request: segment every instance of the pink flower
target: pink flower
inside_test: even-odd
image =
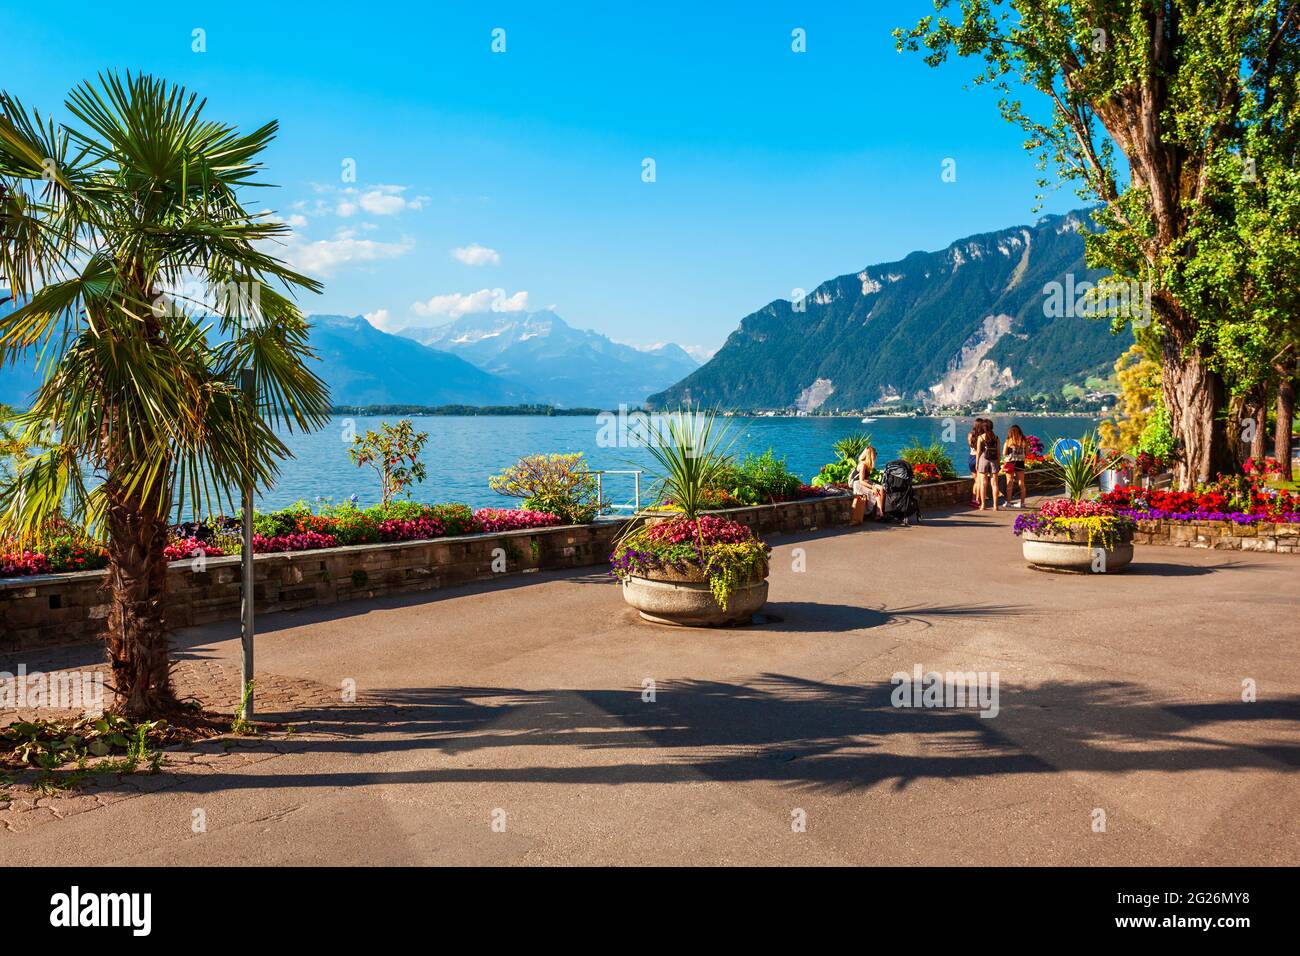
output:
[[[293,534],[268,537],[254,534],[253,549],[255,553],[289,552],[333,548],[338,545],[335,536],[311,532],[302,532]]]
[[[474,512],[475,531],[494,533],[515,530],[556,526],[563,524],[562,518],[553,514],[523,509],[482,508]]]

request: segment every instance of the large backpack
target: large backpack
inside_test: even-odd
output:
[[[888,463],[883,470],[884,504],[883,509],[884,517],[908,525],[913,518],[919,521],[921,516],[914,492],[912,467],[906,462],[899,459]]]

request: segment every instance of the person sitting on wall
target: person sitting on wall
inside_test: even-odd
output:
[[[884,489],[882,485],[871,480],[875,467],[877,452],[874,446],[868,445],[863,451],[859,458],[851,479],[851,486],[853,494],[851,524],[863,524],[867,503],[870,502],[873,519],[883,518],[883,509]]]

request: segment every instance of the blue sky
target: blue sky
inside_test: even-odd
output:
[[[715,349],[746,313],[840,274],[1033,218],[1035,170],[1018,131],[999,120],[991,93],[966,88],[974,63],[929,70],[915,55],[896,54],[890,32],[933,10],[923,3],[724,4],[702,12],[699,4],[314,3],[306,14],[276,4],[229,2],[196,13],[174,7],[126,17],[113,5],[11,6],[5,15],[4,87],[31,106],[58,110],[66,90],[103,68],[148,70],[208,97],[208,115],[249,128],[275,117],[281,135],[267,156],[267,179],[279,185],[255,198],[296,225],[285,255],[326,282],[323,296],[302,301],[307,311],[373,315],[386,327],[437,323],[489,301],[502,308],[553,306],[571,324],[641,345],[667,340]],[[1081,205],[1068,187],[1048,197],[1043,212],[1061,212]],[[807,52],[793,53],[791,31],[805,29]],[[344,159],[356,160],[356,183],[341,182]],[[943,160],[956,160],[956,182],[941,180]],[[491,52],[496,28],[505,30],[505,53]],[[645,158],[655,160],[655,182],[642,182]],[[193,52],[195,29],[205,30],[206,52]]]

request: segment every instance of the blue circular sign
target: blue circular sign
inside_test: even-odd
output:
[[[1066,459],[1080,456],[1083,451],[1082,443],[1075,439],[1059,439],[1053,444],[1052,455],[1059,463],[1064,463]]]

